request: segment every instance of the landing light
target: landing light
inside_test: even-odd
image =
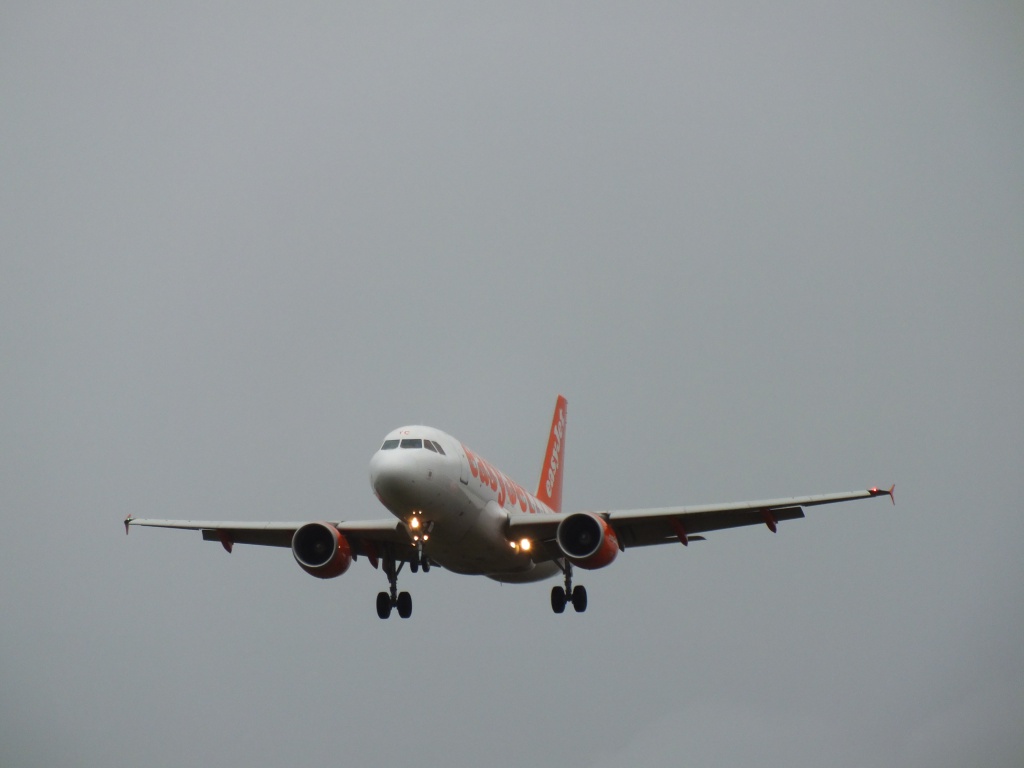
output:
[[[420,528],[420,522],[418,518],[417,517],[413,517],[410,523],[411,528],[416,529]]]
[[[532,544],[530,540],[524,537],[519,544],[521,550],[525,552],[529,552],[532,548]]]

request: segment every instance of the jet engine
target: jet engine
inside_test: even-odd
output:
[[[602,518],[590,513],[580,512],[568,515],[559,523],[556,534],[556,540],[560,549],[573,565],[590,570],[604,567],[610,564],[616,557],[620,548],[616,534],[609,524]]]
[[[352,560],[350,543],[335,527],[326,523],[316,522],[305,524],[296,530],[292,539],[292,552],[296,561],[304,571],[318,578],[324,579],[338,577],[347,570]]]

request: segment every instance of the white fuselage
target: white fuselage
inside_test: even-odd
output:
[[[450,435],[427,426],[407,426],[390,432],[370,462],[370,482],[379,500],[393,515],[406,523],[412,534],[421,537],[424,551],[434,561],[451,571],[464,574],[481,574],[504,582],[525,582],[541,580],[561,572],[559,566],[551,561],[535,563],[529,550],[506,536],[506,524],[510,513],[553,513],[550,508]]]

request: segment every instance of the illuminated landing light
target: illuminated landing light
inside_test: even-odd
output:
[[[516,542],[509,542],[509,544],[512,549],[516,549],[517,546]]]
[[[420,522],[417,517],[413,517],[410,523],[410,527],[415,530],[420,528]]]
[[[532,543],[528,538],[523,538],[519,544],[521,551],[525,552],[529,552],[532,547]]]

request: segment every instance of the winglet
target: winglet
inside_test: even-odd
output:
[[[564,464],[566,423],[567,419],[567,399],[559,394],[557,399],[550,430],[548,443],[540,480],[538,486],[537,498],[547,505],[555,512],[561,512],[562,483]]]
[[[129,532],[129,526],[133,517],[130,513],[124,520],[125,532],[127,536]]]
[[[889,495],[893,505],[895,505],[894,493],[895,485],[894,483],[889,489],[880,489],[876,487],[871,488],[868,492],[870,493],[872,497],[883,495]]]

